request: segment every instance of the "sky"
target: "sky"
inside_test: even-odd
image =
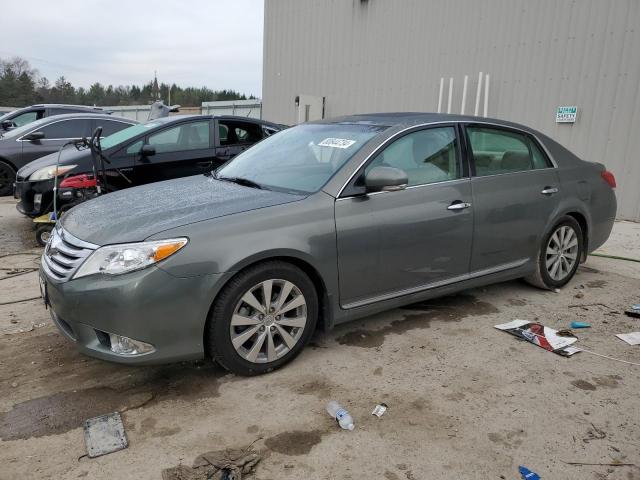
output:
[[[0,44],[0,58],[23,57],[52,83],[63,74],[74,86],[88,87],[95,82],[116,85],[142,84],[151,80],[156,70],[159,82],[198,87],[205,86],[215,90],[232,89],[261,97],[264,0],[30,0],[26,1],[2,1],[0,8],[0,30],[3,40]]]

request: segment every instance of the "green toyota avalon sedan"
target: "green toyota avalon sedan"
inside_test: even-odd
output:
[[[107,360],[133,364],[150,364],[209,357],[242,376],[263,373],[284,365],[299,353],[316,328],[326,328],[383,310],[495,282],[523,277],[538,288],[559,288],[571,280],[580,262],[608,239],[616,213],[615,178],[602,164],[585,162],[546,136],[522,125],[487,118],[421,113],[391,113],[352,116],[298,125],[263,140],[214,172],[132,188],[103,196],[72,208],[59,222],[41,258],[41,291],[57,327],[84,353]]]

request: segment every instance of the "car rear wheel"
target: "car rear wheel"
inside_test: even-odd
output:
[[[212,357],[225,368],[237,374],[246,376],[266,373],[282,366],[293,359],[309,340],[315,328],[318,314],[317,294],[313,284],[306,274],[296,267],[286,262],[269,261],[250,268],[234,277],[224,288],[216,301],[208,323],[207,342]]]
[[[5,162],[0,160],[0,196],[6,196],[12,194],[13,186],[13,182],[15,181],[16,173],[12,166]]]
[[[530,283],[541,288],[550,289],[559,288],[567,284],[575,274],[583,254],[583,233],[579,223],[572,217],[565,215],[543,239],[539,254],[535,273],[525,279]]]

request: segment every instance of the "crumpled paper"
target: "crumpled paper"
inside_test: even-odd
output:
[[[250,449],[225,449],[223,450],[207,452],[198,456],[194,461],[192,467],[181,465],[163,470],[162,475],[162,480],[241,480],[244,475],[250,474],[262,457]]]

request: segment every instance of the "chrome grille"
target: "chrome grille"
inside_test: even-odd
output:
[[[65,281],[70,280],[74,273],[84,261],[98,246],[88,243],[76,238],[61,228],[57,227],[53,231],[42,257],[42,265],[47,275],[56,280],[61,281]]]

